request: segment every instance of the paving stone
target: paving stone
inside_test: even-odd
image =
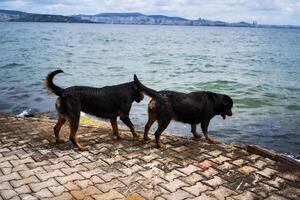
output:
[[[29,184],[30,188],[35,192],[37,192],[44,188],[52,186],[57,186],[59,185],[57,181],[53,178],[49,179],[48,180],[43,182],[33,183]]]
[[[134,173],[136,174],[131,174],[133,175],[129,176],[118,178],[121,182],[125,184],[126,186],[131,184],[132,183],[136,182],[140,180],[143,180],[144,179],[143,176],[139,175],[141,174]]]
[[[217,176],[214,176],[213,178],[207,181],[202,181],[205,183],[211,186],[215,187],[223,184],[227,182],[227,181],[224,180]]]
[[[204,177],[196,173],[192,173],[194,174],[188,175],[190,176],[180,177],[180,181],[181,180],[189,184],[189,185],[193,185],[199,181],[203,180],[204,178]]]
[[[128,168],[123,169],[122,172],[127,175],[131,175],[136,172],[137,172],[145,169],[139,165],[134,165]]]
[[[22,164],[28,163],[32,163],[35,161],[30,157],[24,159],[12,160],[10,161],[13,166],[15,167]]]
[[[15,180],[10,182],[13,187],[19,187],[25,184],[35,183],[39,182],[38,178],[35,176],[30,176],[30,177],[19,180]]]
[[[218,150],[213,150],[215,151],[209,151],[208,154],[214,157],[217,157],[222,154],[222,151]]]
[[[226,161],[232,160],[231,159],[222,155],[219,156],[213,159],[210,159],[211,161],[218,164],[222,164]]]
[[[274,175],[278,172],[277,171],[269,168],[266,168],[261,171],[258,171],[257,173],[265,177],[270,178],[272,178],[270,177]]]
[[[234,165],[241,166],[244,164],[247,164],[248,162],[248,161],[241,159],[237,159],[239,160],[236,160],[232,162]]]
[[[271,195],[267,198],[264,200],[288,200],[288,199],[283,197],[276,194],[273,194]]]
[[[252,192],[265,198],[270,194],[274,193],[277,189],[266,184],[262,183],[259,183],[255,186],[257,187],[251,188],[251,192]]]
[[[182,200],[188,198],[193,197],[192,195],[187,192],[183,190],[180,189],[175,192],[168,194],[163,195],[163,197],[167,199],[171,199]]]
[[[146,199],[137,193],[133,193],[127,196],[126,197],[124,200],[146,200]]]
[[[164,199],[168,199],[163,197],[163,195],[168,194],[170,194],[170,192],[166,190],[161,187],[155,187],[157,188],[139,190],[138,193],[146,199],[155,199],[159,197],[163,198]]]
[[[69,182],[66,184],[64,184],[64,186],[66,189],[70,191],[75,190],[80,190],[80,187],[78,186],[73,182]]]
[[[267,163],[263,161],[259,160],[257,161],[252,165],[255,167],[259,169],[263,169],[266,165],[267,167]]]
[[[208,168],[216,166],[217,165],[213,162],[209,160],[206,160],[202,161],[203,162],[197,164],[197,168],[198,167],[203,170],[208,169]]]
[[[88,200],[93,199],[122,199],[126,198],[151,199],[223,199],[227,197],[228,200],[243,199],[299,199],[300,170],[294,169],[292,170],[283,163],[276,162],[258,155],[250,154],[238,147],[230,145],[212,145],[204,141],[198,142],[173,136],[162,135],[162,139],[167,146],[165,150],[155,149],[153,143],[144,144],[139,140],[127,140],[117,141],[112,137],[108,137],[108,131],[111,135],[111,125],[107,123],[107,128],[94,128],[80,127],[78,134],[84,144],[89,146],[88,151],[80,152],[69,142],[64,144],[52,144],[54,140],[53,129],[55,121],[49,121],[26,119],[18,119],[13,117],[3,118],[0,112],[0,174],[0,199],[72,199],[76,198]],[[69,134],[68,127],[63,127],[62,135],[67,138]],[[130,131],[122,131],[122,135],[132,139]]]
[[[113,172],[109,172],[104,174],[100,174],[99,177],[105,181],[107,182],[115,178],[122,177],[126,176],[122,173],[118,171],[111,171]]]
[[[227,162],[223,163],[223,164],[216,167],[216,168],[220,170],[225,171],[229,170],[235,167],[235,166]]]
[[[112,189],[116,189],[115,188],[126,186],[124,184],[117,179],[114,179],[109,182],[101,184],[96,184],[95,186],[103,192],[105,193]]]
[[[22,194],[31,193],[31,191],[29,187],[27,186],[29,185],[25,185],[21,186],[18,188],[13,189],[19,194]]]
[[[53,194],[46,188],[43,189],[34,194],[35,196],[41,199],[53,197]]]
[[[281,188],[285,183],[286,185],[286,181],[283,179],[279,177],[275,177],[271,180],[267,181],[267,184],[272,186],[274,187]]]
[[[187,186],[187,184],[182,181],[178,179],[175,179],[174,181],[167,183],[161,184],[161,186],[165,188],[167,190],[171,192],[174,192],[179,188],[183,186]]]
[[[244,166],[240,168],[239,167],[238,171],[244,174],[248,175],[256,171],[257,171],[257,169],[250,166]]]
[[[51,186],[47,188],[52,192],[54,196],[59,196],[64,192],[67,190],[64,186],[60,185],[58,186]]]
[[[38,198],[33,196],[30,194],[21,194],[20,197],[22,200],[37,200]]]
[[[161,176],[166,180],[169,181],[169,182],[174,180],[176,178],[183,176],[185,176],[185,174],[183,174],[183,173],[176,170],[172,170],[171,172],[164,174],[162,172]]]
[[[10,190],[2,190],[0,191],[0,195],[5,199],[9,199],[17,195],[17,194],[14,190],[8,189]]]
[[[38,167],[30,170],[27,170],[19,171],[19,174],[24,178],[30,177],[30,176],[34,175],[38,175],[43,173],[47,173],[46,172],[42,167]]]
[[[236,200],[246,199],[249,200],[255,200],[259,199],[259,197],[253,193],[248,191],[244,192],[240,194],[235,196],[231,196],[231,199]]]
[[[290,187],[282,191],[279,191],[278,193],[283,196],[287,197],[291,199],[298,200],[300,199],[300,189],[294,187]]]
[[[165,174],[163,171],[156,167],[153,168],[149,170],[138,172],[145,177],[145,178],[150,179],[154,176],[163,176],[163,174]]]
[[[102,192],[95,187],[94,186],[90,186],[86,188],[78,191],[71,191],[71,194],[77,199],[83,199],[88,196],[93,195],[101,194]]]
[[[70,181],[79,180],[85,179],[80,175],[81,174],[75,173],[70,175],[62,177],[57,177],[55,178],[60,184],[64,184]]]
[[[178,170],[186,174],[187,175],[189,175],[193,173],[194,172],[198,171],[199,169],[199,168],[193,165],[188,165],[187,167],[183,168],[179,168]]]
[[[196,196],[198,196],[205,191],[210,190],[214,189],[213,188],[206,185],[200,182],[196,183],[195,185],[188,187],[183,187],[182,189]]]
[[[51,165],[47,165],[43,167],[46,171],[50,172],[58,169],[69,168],[69,167],[66,163],[62,162],[60,163],[59,163]]]
[[[79,172],[82,176],[89,179],[90,178],[94,175],[97,175],[105,173],[101,168],[96,168],[92,170],[83,171]]]
[[[65,174],[59,170],[56,170],[51,172],[45,173],[38,173],[36,174],[38,178],[42,181],[44,181],[54,177],[58,177],[66,175]]]
[[[8,183],[10,182],[6,181],[4,182],[0,182],[0,190],[8,190],[12,189],[12,186]]]
[[[210,178],[219,173],[218,171],[213,168],[208,168],[210,169],[207,169],[203,172],[200,174],[208,178]]]
[[[214,197],[217,199],[222,200],[231,195],[237,194],[236,192],[225,187],[221,186],[219,187],[215,190],[213,191],[209,191],[205,193],[206,195]]]
[[[13,173],[5,175],[1,177],[1,182],[13,180],[21,179],[21,177],[17,172],[13,172]]]
[[[123,199],[124,197],[123,195],[118,192],[114,189],[110,190],[109,192],[97,195],[92,195],[93,198],[98,199],[112,200],[113,199]]]

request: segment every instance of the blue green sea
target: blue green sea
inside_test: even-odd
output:
[[[234,102],[233,116],[223,120],[219,115],[213,119],[209,127],[209,133],[223,142],[250,143],[259,144],[287,154],[299,159],[300,153],[300,29],[294,29],[216,27],[137,25],[123,25],[48,23],[0,23],[0,112],[6,112],[16,115],[27,109],[55,114],[54,102],[57,97],[47,94],[42,82],[49,71],[59,68],[63,69],[66,73],[58,75],[54,82],[63,87],[68,87],[74,85],[83,85],[99,87],[133,81],[133,76],[135,72],[143,83],[157,90],[167,89],[184,92],[204,90],[227,94],[231,96]],[[136,127],[142,130],[147,120],[147,99],[140,103],[134,103],[130,116]],[[172,122],[167,131],[178,135],[192,136],[189,125],[180,123]]]

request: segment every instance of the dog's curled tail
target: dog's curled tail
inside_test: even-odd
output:
[[[54,93],[59,96],[61,96],[63,91],[63,88],[61,88],[53,83],[53,80],[54,76],[60,73],[64,73],[63,72],[61,69],[57,69],[59,70],[56,70],[52,72],[50,72],[47,76],[45,80],[45,86],[49,91]]]
[[[147,87],[140,82],[135,73],[134,75],[134,82],[140,90],[144,91],[148,96],[153,97],[158,97],[160,96],[158,92],[157,91]]]

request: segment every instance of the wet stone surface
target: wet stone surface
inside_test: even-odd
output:
[[[111,129],[106,127],[79,127],[78,135],[82,144],[87,146],[88,150],[83,152],[79,151],[68,141],[69,131],[67,125],[62,129],[61,135],[65,142],[60,144],[56,144],[53,132],[54,121],[43,119],[26,119],[11,117],[0,114],[0,199],[128,199],[136,200],[149,199],[300,199],[300,169],[292,168],[287,165],[257,155],[251,154],[234,145],[212,145],[203,140],[197,141],[190,139],[164,134],[161,139],[167,145],[166,149],[156,149],[153,140],[147,143],[142,140],[141,134],[139,139],[134,139],[127,129],[120,129],[124,140],[117,140],[113,137]]]

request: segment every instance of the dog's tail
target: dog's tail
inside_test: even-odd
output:
[[[49,91],[54,93],[58,96],[61,96],[63,91],[63,88],[62,88],[58,86],[53,83],[53,79],[56,74],[63,73],[63,71],[59,69],[49,73],[46,78],[45,81],[45,86]]]
[[[141,83],[135,74],[134,75],[134,82],[140,90],[144,91],[148,96],[153,97],[160,97],[159,91],[158,93],[157,91],[147,87]]]

